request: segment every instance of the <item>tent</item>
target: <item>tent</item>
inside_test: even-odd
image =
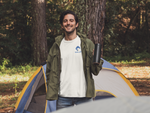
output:
[[[16,112],[14,113],[49,113],[56,110],[56,101],[47,101],[46,98],[47,85],[46,84],[46,74],[45,76],[46,69],[46,65],[42,65],[44,66],[40,66],[36,71],[31,77],[26,84],[23,89],[19,97],[18,98],[18,99],[15,106]]]
[[[150,113],[150,96],[133,96],[135,97],[131,96],[133,97],[121,97],[105,99],[101,100],[97,100],[93,102],[89,102],[79,105],[80,106],[70,107],[62,109],[52,112],[53,113]]]
[[[46,74],[45,76],[46,68],[46,64],[44,65],[39,67],[36,71],[31,77],[24,87],[15,105],[16,113],[49,113],[56,110],[56,101],[48,101],[44,98],[46,98],[47,87],[46,82]],[[132,85],[129,80],[127,80],[125,76],[115,67],[111,64],[105,60],[103,58],[104,62],[102,68],[103,69],[99,72],[98,76],[93,76],[95,83],[96,95],[95,100],[100,99],[114,97],[136,96],[140,96]]]
[[[103,63],[102,69],[99,73],[98,76],[93,76],[95,84],[96,94],[95,100],[96,99],[98,99],[111,97],[115,97],[132,96],[139,96],[138,92],[136,90],[130,82],[117,68],[105,60],[103,59],[104,61],[104,65]]]

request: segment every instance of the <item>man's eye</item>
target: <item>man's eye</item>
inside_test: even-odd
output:
[[[65,22],[67,22],[67,20],[62,21]]]
[[[69,21],[73,22],[75,20],[72,19]]]

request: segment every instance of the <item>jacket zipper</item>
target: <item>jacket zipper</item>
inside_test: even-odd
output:
[[[59,78],[58,82],[59,80],[59,85],[58,92],[60,95],[60,79],[61,67],[61,62],[60,49],[58,45],[59,50],[57,51],[59,51],[58,54],[58,64],[57,62],[58,68],[58,80]]]
[[[83,40],[81,40],[81,42],[82,46],[81,44],[82,51],[82,55],[83,61],[84,71],[86,82],[86,98],[87,96],[87,79],[86,75],[87,77],[86,64],[86,60],[87,56],[86,58],[87,53],[85,41]],[[84,55],[83,53],[84,51]]]

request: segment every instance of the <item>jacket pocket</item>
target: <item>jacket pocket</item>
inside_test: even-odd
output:
[[[58,76],[54,75],[54,72],[53,74],[52,72],[53,76],[51,76],[50,81],[48,84],[46,98],[48,100],[56,100],[58,96],[58,91],[59,87],[58,89],[59,85],[58,80]]]
[[[51,68],[52,72],[56,72],[58,67],[57,66],[57,56],[58,55],[54,54],[52,56]]]

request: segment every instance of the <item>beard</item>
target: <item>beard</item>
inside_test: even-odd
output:
[[[74,27],[71,31],[67,31],[64,27],[63,29],[67,34],[69,34],[73,33],[76,29],[76,27]],[[67,25],[65,27],[69,27],[67,26],[73,27],[71,25]]]

